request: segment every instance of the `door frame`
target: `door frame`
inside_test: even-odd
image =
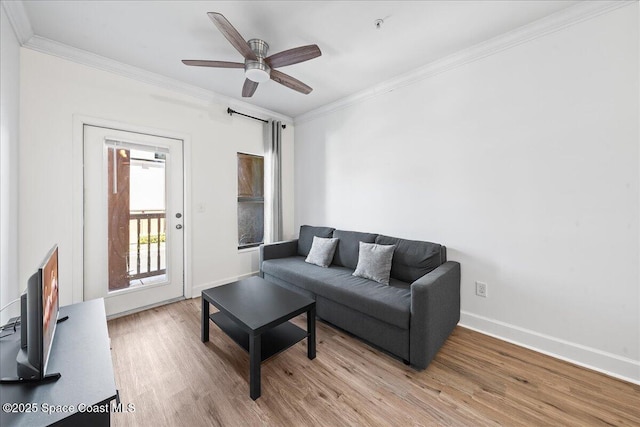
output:
[[[183,189],[184,205],[183,212],[184,224],[183,234],[184,298],[192,298],[192,288],[191,275],[192,269],[190,252],[192,237],[191,228],[192,224],[191,217],[191,174],[187,172],[191,170],[191,136],[185,133],[149,127],[134,125],[127,123],[87,116],[73,114],[72,162],[72,285],[72,303],[82,302],[84,298],[84,177],[83,169],[84,165],[84,126],[87,125],[182,140],[183,144]]]

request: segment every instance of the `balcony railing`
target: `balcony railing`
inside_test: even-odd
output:
[[[130,212],[130,232],[128,262],[129,279],[134,280],[154,276],[161,275],[166,273],[166,245],[165,241],[166,223],[164,210],[154,212]]]

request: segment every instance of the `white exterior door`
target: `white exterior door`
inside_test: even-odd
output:
[[[104,297],[107,315],[124,313],[179,298],[184,296],[184,260],[183,209],[184,203],[183,144],[181,140],[93,126],[84,125],[84,226],[83,230],[84,252],[84,300]]]

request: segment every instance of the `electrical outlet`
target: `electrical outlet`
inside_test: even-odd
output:
[[[482,297],[487,297],[487,291],[488,285],[485,283],[476,281],[476,295]]]

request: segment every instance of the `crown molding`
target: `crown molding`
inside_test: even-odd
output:
[[[302,123],[425,79],[489,56],[575,24],[638,2],[638,0],[596,1],[585,1],[536,21],[428,64],[424,66],[303,114],[299,115],[294,118],[239,100],[168,77],[132,66],[48,39],[33,34],[30,22],[22,1],[3,1],[2,5],[21,45],[26,48],[60,57],[74,62],[189,95],[201,99],[240,108],[253,114],[264,115],[291,124]]]
[[[279,120],[286,124],[293,125],[293,118],[234,98],[225,96],[209,90],[185,83],[181,81],[126,64],[83,50],[39,36],[34,34],[22,0],[2,0],[1,2],[20,45],[25,48],[52,55],[84,65],[99,69],[149,84],[157,86],[208,101],[212,101],[253,115],[262,116],[266,118]]]
[[[22,1],[2,1],[2,6],[4,9],[18,41],[23,46],[28,40],[32,38],[34,34],[27,14]]]
[[[293,124],[293,118],[252,104],[229,97],[155,73],[119,62],[96,54],[45,38],[34,34],[22,0],[7,1],[3,0],[1,2],[16,36],[21,46],[30,49],[55,56],[81,64],[116,74],[146,83],[185,94],[211,102],[212,101],[258,115],[262,115],[272,119],[276,119],[288,124]]]
[[[386,93],[448,71],[530,41],[589,19],[638,2],[638,0],[618,0],[614,1],[583,1],[573,6],[473,46],[386,81],[293,118],[295,124],[303,123],[362,102]]]
[[[228,106],[234,109],[240,109],[244,112],[282,121],[287,124],[293,124],[293,118],[249,103],[219,94],[215,92],[182,82],[178,80],[155,73],[133,66],[55,41],[35,35],[23,44],[24,48],[55,56],[87,66],[149,84],[174,91],[204,100]]]

